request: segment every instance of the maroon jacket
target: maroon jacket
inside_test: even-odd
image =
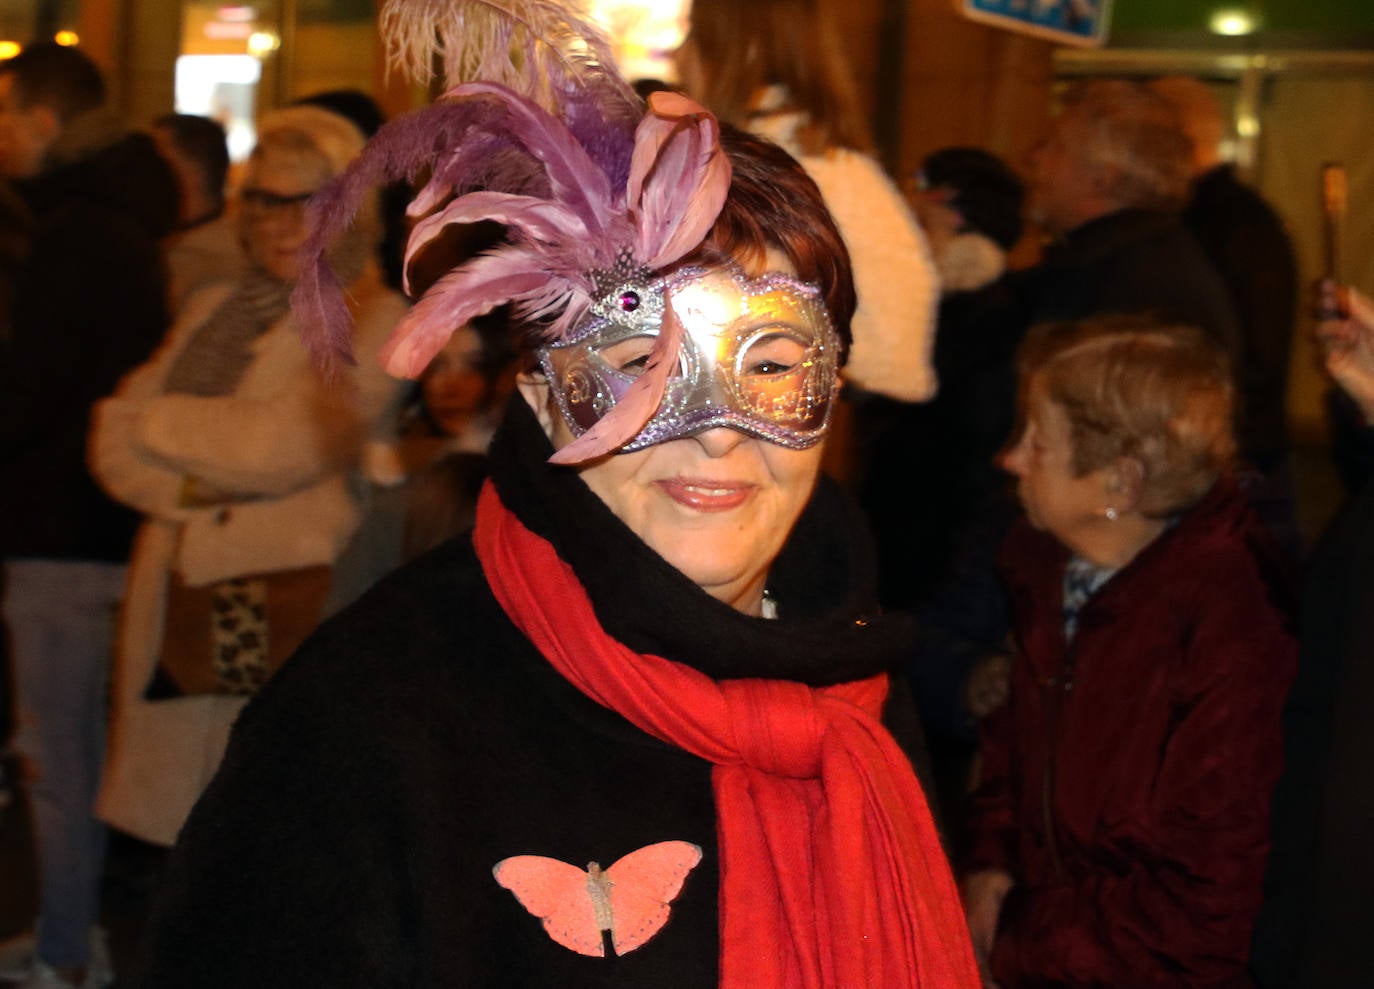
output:
[[[1061,610],[1062,576],[1068,553],[1053,538],[1019,523],[1004,543],[1002,561],[1021,657],[1014,666],[1011,700],[985,725],[983,783],[974,800],[971,869],[1005,868],[1017,881],[1005,904],[991,967],[1003,989],[1053,985],[1075,987],[1247,987],[1246,962],[1269,841],[1269,802],[1282,762],[1280,711],[1297,663],[1290,599],[1256,520],[1232,482],[1225,481],[1102,587],[1082,609],[1075,641],[1066,647]]]

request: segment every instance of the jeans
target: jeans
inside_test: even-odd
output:
[[[38,866],[40,915],[37,956],[53,967],[81,967],[89,961],[90,928],[98,918],[100,881],[105,849],[105,830],[93,810],[105,748],[107,684],[111,658],[115,612],[124,587],[124,565],[84,561],[7,559],[3,613],[10,632],[18,718],[14,747],[25,758],[33,776],[28,784]]]

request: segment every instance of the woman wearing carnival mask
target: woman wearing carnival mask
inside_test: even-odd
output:
[[[527,339],[528,367],[495,438],[474,537],[450,542],[393,575],[315,635],[243,714],[221,772],[185,829],[150,928],[144,986],[976,986],[978,978],[955,887],[903,742],[916,739],[910,701],[888,683],[910,629],[874,609],[868,559],[847,508],[817,472],[855,300],[847,255],[812,181],[776,146],[728,131],[689,99],[658,93],[645,114],[589,28],[561,11],[562,24],[522,22],[520,70],[454,88],[434,106],[388,126],[355,169],[317,203],[319,257],[371,182],[428,171],[409,248],[412,259],[449,224],[499,219],[507,239],[438,279],[396,331],[382,358],[392,372],[414,375],[470,316],[509,302]],[[389,5],[382,20],[393,36],[474,38],[479,17],[511,18],[508,9]],[[321,263],[296,300],[320,350],[331,349],[339,303]],[[569,23],[590,55],[540,61]],[[533,3],[521,9],[537,20],[556,8]]]

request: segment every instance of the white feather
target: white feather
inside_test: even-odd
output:
[[[433,78],[436,56],[442,64],[446,89],[475,79],[502,84],[546,106],[591,74],[619,80],[608,39],[583,10],[567,0],[386,0],[379,20],[387,48],[389,66],[396,67],[418,82],[427,83]]]

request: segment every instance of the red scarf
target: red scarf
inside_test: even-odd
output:
[[[783,680],[713,680],[695,669],[660,657],[636,653],[605,633],[581,584],[550,543],[530,531],[504,506],[489,481],[479,499],[474,541],[487,581],[508,616],[561,675],[594,701],[618,713],[647,733],[712,763],[720,849],[721,987],[799,989],[928,987],[974,989],[980,985],[958,894],[925,801],[907,758],[878,720],[889,687],[885,675],[819,689]]]

